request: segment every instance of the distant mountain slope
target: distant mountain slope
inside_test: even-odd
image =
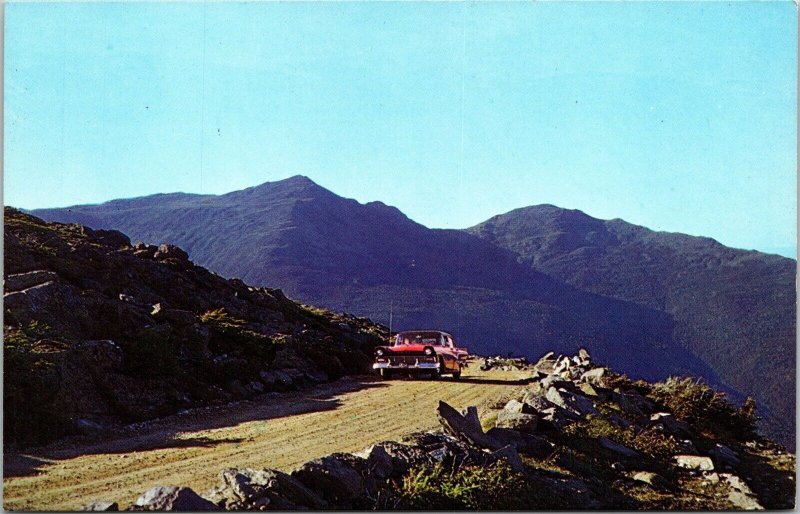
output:
[[[635,376],[656,380],[670,374],[695,374],[742,394],[753,394],[782,420],[790,420],[786,401],[767,398],[790,382],[784,372],[794,369],[793,352],[786,363],[775,363],[775,351],[786,352],[786,334],[793,331],[793,319],[771,316],[768,296],[753,300],[746,276],[759,258],[728,273],[731,283],[711,279],[718,294],[728,289],[742,303],[755,307],[752,313],[740,308],[735,329],[727,330],[728,303],[708,303],[702,281],[672,279],[688,269],[682,258],[666,258],[685,245],[700,264],[714,267],[714,256],[736,251],[713,245],[687,236],[673,236],[664,248],[649,245],[646,230],[620,222],[609,222],[615,229],[597,230],[590,218],[552,208],[553,222],[537,217],[506,235],[505,225],[487,225],[467,231],[429,229],[411,220],[395,208],[376,201],[364,205],[341,197],[300,176],[218,196],[173,194],[114,201],[98,205],[34,211],[45,219],[83,223],[96,228],[116,228],[143,242],[172,242],[186,249],[193,260],[224,276],[238,277],[250,283],[277,286],[301,301],[364,315],[388,324],[391,313],[394,329],[428,326],[450,329],[476,352],[516,353],[536,357],[546,349],[574,353],[582,344],[592,347],[595,357]],[[751,342],[728,344],[746,338],[753,319],[776,326],[764,340],[765,352]],[[732,374],[734,369],[744,373],[758,365],[770,370],[760,384]],[[758,291],[783,292],[784,276],[765,277]],[[524,257],[530,255],[563,270],[563,276]],[[606,247],[618,246],[626,244],[606,262],[601,257]],[[683,294],[672,297],[662,291],[683,290]],[[716,365],[726,372],[726,378],[717,378]],[[747,348],[733,353],[730,348]]]
[[[433,326],[453,330],[474,352],[514,352],[534,357],[548,348],[574,352],[581,344],[590,345],[597,356],[636,375],[655,378],[687,369],[716,381],[712,370],[671,340],[672,318],[659,311],[581,291],[518,263],[514,254],[462,231],[429,229],[412,221],[395,208],[376,202],[363,205],[353,200],[341,198],[304,177],[295,177],[219,196],[161,195],[65,209],[34,211],[45,219],[92,224],[96,227],[114,227],[144,241],[170,241],[186,249],[192,259],[225,276],[238,277],[250,283],[276,285],[305,302],[353,312],[388,323],[391,311],[394,329]],[[631,352],[632,347],[648,351]]]
[[[795,409],[795,283],[796,261],[779,256],[728,248],[711,239],[672,233],[657,232],[616,219],[608,221],[593,218],[579,211],[542,205],[520,209],[495,217],[468,230],[472,234],[515,253],[521,262],[581,289],[632,302],[669,313],[675,318],[674,337],[711,366],[726,384],[750,394],[777,419],[792,420],[782,431],[782,440],[793,440]]]

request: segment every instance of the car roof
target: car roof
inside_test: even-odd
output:
[[[448,336],[453,337],[450,333],[440,330],[423,329],[419,330],[408,330],[399,332],[395,335],[411,334],[422,333],[432,333],[443,334]]]

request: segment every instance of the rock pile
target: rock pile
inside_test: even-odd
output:
[[[498,369],[502,371],[513,371],[526,370],[530,368],[530,363],[525,357],[517,358],[495,356],[485,358],[479,367],[483,371],[487,371],[493,369]]]

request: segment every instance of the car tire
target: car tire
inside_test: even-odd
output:
[[[455,380],[459,380],[461,377],[461,370],[452,373],[452,376]]]
[[[386,380],[390,380],[392,377],[392,370],[386,369],[380,369],[380,375],[382,379]]]

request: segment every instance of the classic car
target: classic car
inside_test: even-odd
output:
[[[398,373],[413,374],[426,374],[435,378],[449,373],[456,379],[460,378],[462,368],[465,364],[468,353],[467,349],[458,347],[455,338],[449,333],[437,330],[413,330],[401,332],[395,335],[391,346],[379,346],[374,349],[375,357],[373,369],[378,371],[381,376],[387,379]]]

